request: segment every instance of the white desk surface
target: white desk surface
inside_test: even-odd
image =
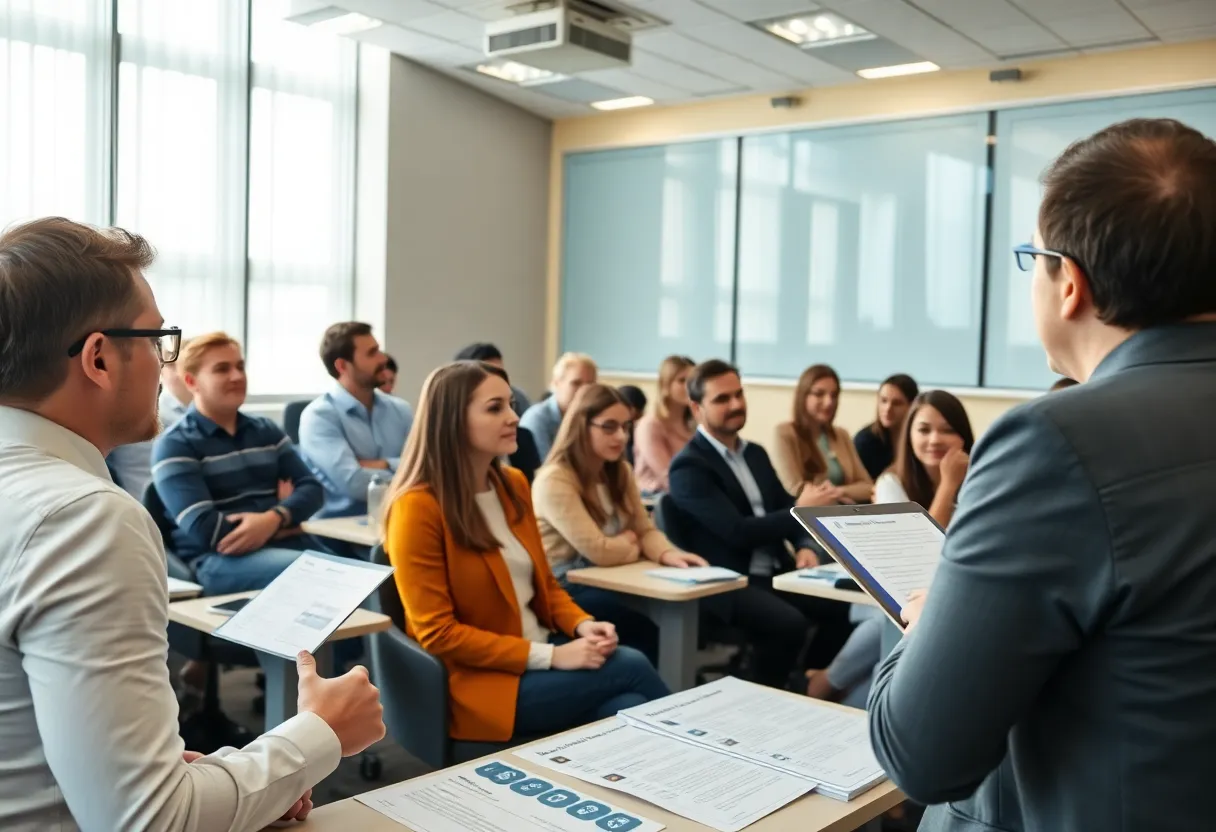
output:
[[[369,547],[373,547],[381,542],[380,533],[369,522],[368,517],[365,515],[356,517],[330,518],[306,521],[299,526],[303,532],[319,537],[327,538]]]
[[[814,794],[799,799],[748,827],[748,832],[845,832],[856,829],[903,801],[904,797],[891,781],[884,781],[851,801],[845,802]],[[583,794],[599,798],[650,819],[663,823],[669,832],[712,832],[710,828],[623,793],[599,787],[523,760],[508,751],[483,757],[480,762],[495,758],[501,758],[564,784]],[[350,798],[315,809],[306,822],[295,828],[312,832],[405,832],[408,828]]]
[[[227,620],[227,616],[220,615],[209,611],[209,607],[234,599],[252,597],[255,592],[246,592],[227,595],[198,598],[170,603],[169,608],[169,620],[209,634]],[[353,638],[387,630],[391,625],[391,620],[387,616],[359,608],[328,638],[327,642]]]
[[[774,577],[772,584],[774,590],[844,602],[868,605],[878,607],[879,605],[866,592],[843,589],[838,589],[821,582],[802,578],[795,571],[786,573]]]

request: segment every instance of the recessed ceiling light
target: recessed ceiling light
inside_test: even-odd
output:
[[[373,29],[382,25],[382,21],[362,14],[352,12],[311,23],[311,28],[337,35],[349,35]]]
[[[591,103],[591,107],[601,110],[616,110],[632,108],[652,105],[654,103],[653,99],[643,96],[631,96],[617,99],[600,101]]]
[[[499,60],[478,65],[474,68],[478,72],[504,81],[522,86],[531,86],[561,80],[565,77],[551,71],[530,66],[510,60]]]
[[[822,11],[795,16],[755,22],[752,25],[806,49],[874,39],[877,36],[860,26],[832,12]]]
[[[939,71],[940,67],[931,61],[917,62],[858,70],[856,74],[865,79],[877,79],[909,75]]]

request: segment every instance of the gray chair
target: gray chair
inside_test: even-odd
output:
[[[294,445],[299,445],[299,429],[302,412],[311,401],[293,401],[285,405],[283,416],[283,429]]]
[[[382,584],[371,604],[393,621],[393,627],[371,636],[371,663],[375,681],[381,692],[385,722],[390,736],[410,754],[436,769],[467,762],[541,737],[518,737],[506,742],[474,742],[451,739],[448,734],[449,716],[448,673],[442,662],[427,652],[405,632],[405,615],[394,579],[388,579]],[[388,560],[381,544],[372,551],[373,562],[388,566]]]

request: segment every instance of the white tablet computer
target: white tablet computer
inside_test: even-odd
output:
[[[795,508],[790,511],[798,521],[827,552],[854,578],[861,589],[871,596],[897,625],[903,628],[902,609],[912,591],[928,589],[939,561],[945,535],[943,530],[919,504],[908,502],[889,504]]]

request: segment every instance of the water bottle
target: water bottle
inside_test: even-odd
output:
[[[390,479],[382,474],[375,474],[369,483],[367,492],[368,520],[369,528],[375,532],[379,532],[379,521],[384,498],[389,488]]]

